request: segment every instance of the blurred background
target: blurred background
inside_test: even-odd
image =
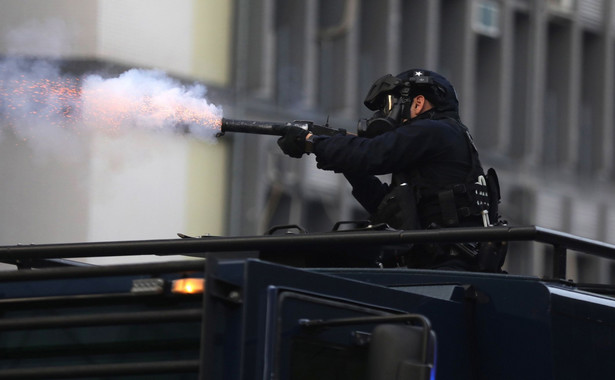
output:
[[[15,88],[10,86],[43,66],[47,73],[72,80],[95,74],[105,79],[116,78],[131,69],[157,70],[180,86],[203,86],[208,90],[202,97],[220,110],[224,117],[276,121],[309,120],[355,131],[357,120],[370,114],[361,103],[372,82],[383,75],[417,67],[439,71],[455,85],[461,104],[461,116],[476,140],[484,167],[498,170],[502,191],[501,212],[510,225],[537,225],[615,244],[615,168],[614,163],[615,75],[615,4],[606,0],[135,0],[0,0],[0,77],[5,87],[0,108],[0,245],[174,238],[178,232],[193,235],[259,235],[274,225],[299,224],[311,232],[328,231],[336,221],[367,219],[341,175],[317,170],[312,156],[297,160],[281,155],[274,137],[237,134],[199,139],[190,134],[160,133],[144,128],[110,128],[72,125],[70,129],[51,125],[50,120],[13,117]],[[511,247],[505,268],[511,273],[541,275],[551,268],[551,252],[543,246],[518,242]],[[615,267],[605,260],[570,253],[567,274],[576,281],[613,282]]]

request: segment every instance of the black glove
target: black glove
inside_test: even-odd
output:
[[[280,147],[285,154],[290,156],[294,158],[301,158],[305,152],[306,144],[306,137],[309,133],[308,131],[299,127],[293,127],[288,128],[283,136],[279,138],[277,142]]]

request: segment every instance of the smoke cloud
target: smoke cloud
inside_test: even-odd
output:
[[[213,143],[221,123],[222,109],[206,101],[206,89],[202,84],[185,85],[161,71],[134,69],[112,78],[103,73],[78,76],[63,74],[57,63],[59,57],[67,54],[75,32],[62,20],[50,19],[42,21],[35,20],[3,33],[7,56],[0,60],[0,140],[9,133],[14,135],[18,141],[31,147],[35,153],[45,155],[54,154],[79,156],[84,149],[84,138],[93,133],[103,133],[118,137],[138,131],[149,133],[175,135],[189,131],[190,136]],[[31,57],[46,57],[46,59],[35,59]]]
[[[223,109],[207,102],[205,98],[206,88],[199,84],[184,86],[159,71],[131,69],[116,78],[104,79],[98,75],[91,75],[83,78],[81,100],[81,116],[87,127],[91,129],[103,128],[115,132],[134,128],[166,133],[184,129],[194,136],[211,142],[219,128]]]
[[[76,146],[78,138],[94,131],[117,135],[136,130],[144,130],[159,133],[174,133],[187,131],[197,138],[213,142],[222,117],[222,109],[205,100],[206,89],[203,85],[197,84],[186,86],[160,71],[132,69],[115,78],[104,78],[100,75],[89,75],[81,78],[61,75],[58,68],[45,61],[30,61],[23,59],[7,59],[0,62],[0,116],[3,120],[3,134],[9,128],[18,138],[40,151],[64,150],[67,146]]]
[[[12,131],[18,140],[31,146],[36,152],[44,154],[69,153],[78,154],[81,147],[79,141],[79,134],[73,130],[74,123],[69,116],[70,110],[78,108],[79,98],[79,92],[77,83],[61,76],[57,67],[45,61],[31,61],[23,59],[6,59],[0,63],[0,120],[2,135],[6,135],[7,131]]]
[[[104,152],[99,151],[104,160],[94,162],[99,166],[99,170],[115,170],[139,160],[148,160],[148,155],[162,152],[167,146],[160,146],[160,139],[155,138],[160,135],[174,137],[184,135],[211,143],[216,143],[215,135],[219,132],[223,109],[207,102],[206,97],[206,88],[198,83],[186,87],[160,71],[132,69],[117,77],[105,78],[99,75],[89,75],[84,77],[81,84],[81,93],[78,114],[82,129],[91,132],[101,133],[113,137],[122,137],[139,133],[139,138],[126,141],[115,140],[114,144],[104,147]],[[139,146],[129,145],[138,142]]]

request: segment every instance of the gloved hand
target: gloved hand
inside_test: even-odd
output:
[[[285,132],[284,136],[280,137],[277,142],[280,147],[285,154],[291,157],[296,158],[301,158],[305,152],[306,144],[306,137],[309,133],[308,131],[299,127],[289,127]]]

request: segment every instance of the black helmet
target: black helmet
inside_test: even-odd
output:
[[[399,74],[395,77],[410,85],[410,97],[413,98],[418,95],[423,95],[440,111],[451,111],[458,112],[459,104],[455,89],[452,85],[444,76],[432,71],[421,69],[410,69]]]
[[[435,72],[422,69],[411,69],[394,76],[388,74],[376,80],[370,89],[363,103],[370,109],[376,111],[381,110],[387,106],[387,99],[391,96],[396,98],[403,97],[411,99],[418,95],[423,95],[436,107],[442,110],[457,112],[459,104],[454,87],[451,84],[445,77]]]

